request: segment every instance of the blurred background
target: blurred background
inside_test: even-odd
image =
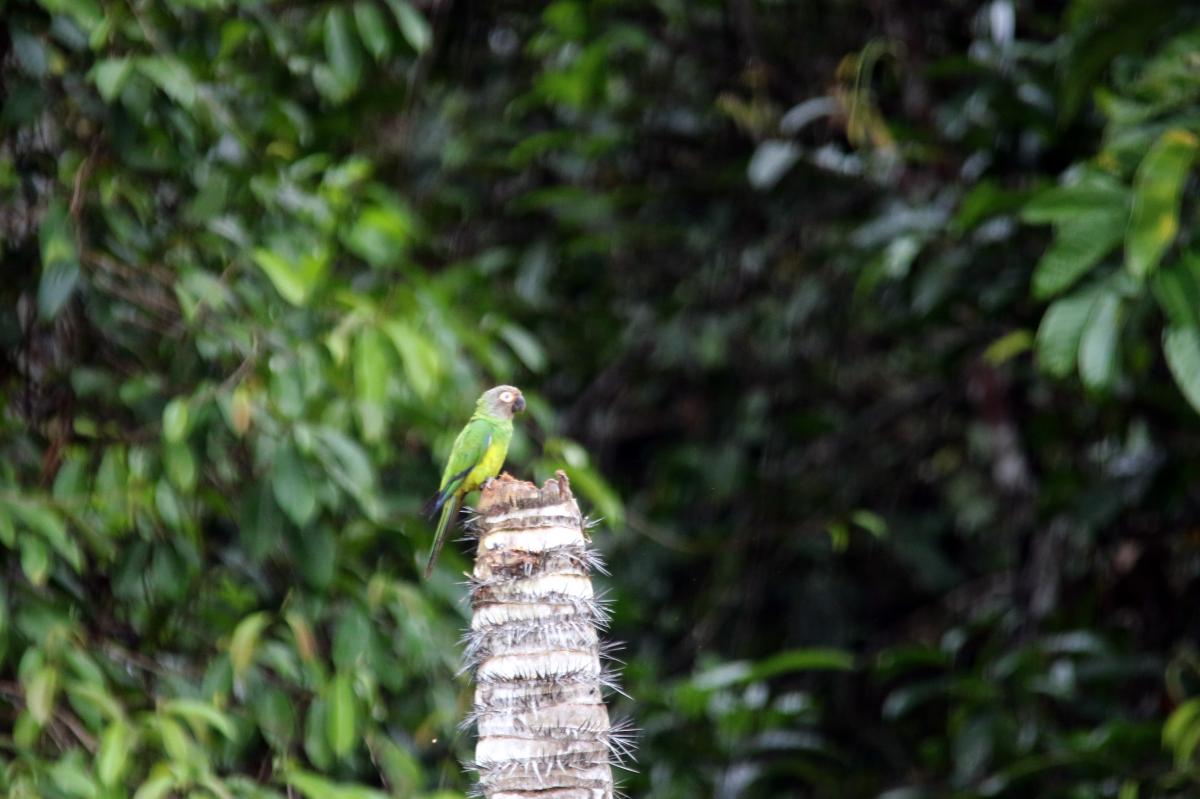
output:
[[[0,4],[0,795],[57,799],[462,797],[473,734],[455,729],[472,696],[458,663],[470,545],[450,544],[432,582],[418,579],[433,529],[418,513],[478,392],[499,381],[520,385],[528,398],[507,469],[532,480],[566,469],[613,574],[604,578],[628,697],[612,696],[613,711],[641,728],[639,761],[622,783],[633,797],[1195,797],[1200,739],[1200,265],[1193,169],[1200,127],[1200,13],[1192,3],[874,0],[601,2],[9,0]]]

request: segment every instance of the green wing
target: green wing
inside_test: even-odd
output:
[[[438,492],[428,500],[422,510],[425,515],[432,518],[461,486],[467,475],[482,458],[492,438],[492,427],[484,420],[475,419],[468,423],[456,438],[445,468]]]
[[[484,420],[476,419],[467,424],[456,439],[446,465],[439,490],[426,506],[427,513],[431,516],[441,511],[433,545],[424,576],[428,579],[448,533],[452,527],[462,499],[459,490],[467,476],[483,457],[493,437],[493,426]]]
[[[493,437],[493,426],[485,420],[475,419],[467,424],[456,439],[447,462],[439,489],[440,494],[457,489],[470,471],[480,462]]]

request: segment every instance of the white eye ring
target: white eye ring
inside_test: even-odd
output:
[[[507,403],[513,401],[513,396],[511,392],[503,392],[500,396],[501,401]]]

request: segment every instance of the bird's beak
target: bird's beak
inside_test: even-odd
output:
[[[526,402],[523,396],[517,396],[514,402],[513,408],[515,412],[521,412],[525,410],[526,406]]]

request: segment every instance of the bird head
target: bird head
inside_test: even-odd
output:
[[[520,389],[509,385],[501,385],[490,389],[482,394],[478,402],[478,407],[491,415],[504,419],[511,419],[515,413],[523,411],[527,405]]]

